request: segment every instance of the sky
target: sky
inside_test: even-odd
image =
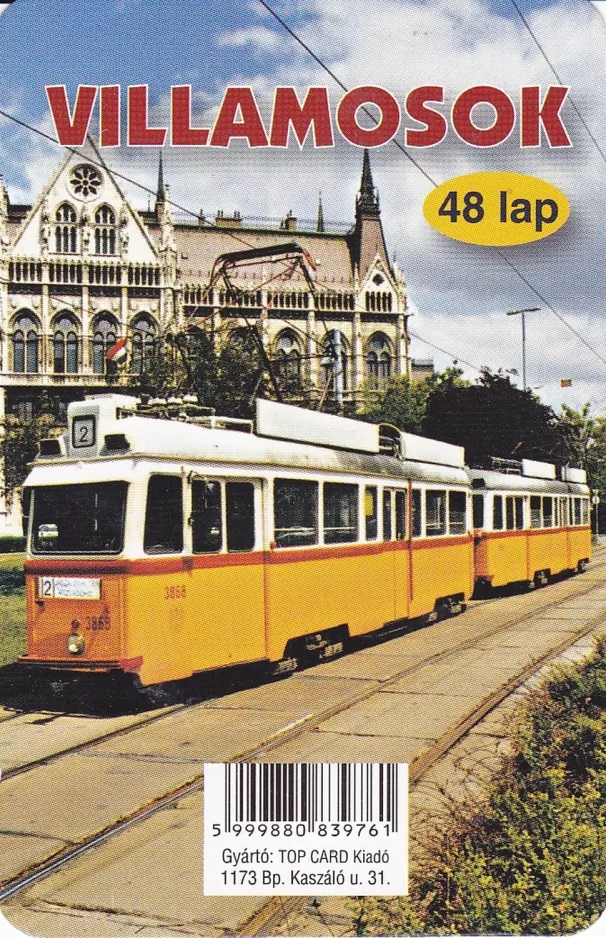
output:
[[[392,142],[370,152],[388,246],[407,280],[411,310],[412,356],[433,359],[438,370],[457,361],[471,380],[482,366],[521,373],[521,322],[507,310],[539,306],[527,316],[527,382],[550,405],[591,403],[595,413],[606,413],[606,304],[605,299],[606,217],[606,25],[588,0],[517,0],[519,7],[597,142],[593,141],[568,101],[561,112],[573,144],[572,148],[520,150],[517,134],[496,148],[478,149],[467,146],[450,131],[442,145],[413,151],[414,159],[437,183],[474,170],[506,170],[538,176],[563,190],[571,204],[570,219],[559,232],[533,245],[506,248],[504,254],[521,278],[493,248],[464,245],[434,231],[423,218],[422,205],[432,185]],[[277,85],[290,84],[303,93],[310,85],[327,85],[335,107],[343,92],[255,0],[17,0],[0,17],[0,108],[50,134],[54,133],[43,86],[65,83],[71,100],[78,84],[149,84],[152,123],[167,119],[170,85],[192,84],[195,125],[209,126],[227,85],[251,85],[266,117]],[[479,84],[497,85],[518,100],[520,86],[558,83],[510,0],[271,0],[275,10],[347,87],[371,84],[386,87],[401,103],[410,89],[423,84],[445,85],[448,105],[465,88]],[[282,218],[289,209],[300,218],[314,218],[320,189],[327,220],[352,223],[362,160],[361,149],[341,139],[332,150],[316,150],[291,143],[286,150],[250,150],[244,141],[225,149],[164,147],[165,174],[174,201],[190,210]],[[61,148],[2,118],[0,122],[0,167],[13,202],[29,202],[38,194],[61,157]],[[155,189],[157,149],[104,150],[108,165]],[[146,194],[126,185],[135,207],[147,207]],[[549,305],[584,338],[586,345],[545,305]],[[573,387],[561,389],[560,379],[570,379]]]

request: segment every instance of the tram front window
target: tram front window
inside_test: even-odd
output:
[[[124,526],[127,486],[127,482],[104,482],[100,483],[48,486],[33,489],[33,503],[32,549],[36,554],[113,554],[122,551],[124,540]]]

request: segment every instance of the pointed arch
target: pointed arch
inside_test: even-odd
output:
[[[21,374],[37,374],[40,369],[40,339],[41,329],[39,320],[31,310],[27,309],[19,310],[13,320],[12,341],[13,372]]]
[[[94,218],[95,225],[94,229],[95,249],[95,255],[115,255],[117,246],[117,223],[115,211],[108,204],[103,204],[97,208]]]
[[[274,359],[278,378],[287,384],[299,388],[301,383],[301,344],[299,338],[293,329],[288,328],[282,330],[277,336],[274,342]]]
[[[80,339],[81,333],[80,326],[75,316],[71,312],[63,311],[53,318],[52,327],[53,371],[57,374],[78,374],[80,361]]]
[[[374,332],[367,341],[365,356],[365,376],[371,385],[380,389],[384,388],[388,383],[393,371],[393,352],[390,340],[384,332]]]
[[[132,338],[131,372],[140,375],[153,357],[156,345],[158,330],[156,323],[148,313],[144,312],[137,315],[130,325]]]
[[[55,214],[55,249],[56,253],[67,254],[73,254],[77,253],[77,213],[74,207],[68,202],[63,202],[58,207]]]
[[[106,355],[110,348],[115,344],[120,333],[120,328],[117,320],[110,312],[102,312],[94,319],[92,327],[91,359],[92,363],[93,373],[98,374],[103,374],[107,373],[107,360]]]

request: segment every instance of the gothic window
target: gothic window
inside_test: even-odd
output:
[[[279,378],[283,380],[286,384],[299,388],[301,377],[301,355],[298,341],[295,334],[292,330],[284,330],[279,335],[275,343],[276,351],[276,371]]]
[[[92,356],[93,372],[96,374],[105,374],[107,370],[107,363],[106,354],[110,350],[117,340],[119,329],[117,322],[114,318],[108,314],[103,314],[97,318],[93,328],[92,351]]]
[[[346,342],[342,333],[338,330],[332,329],[323,343],[321,365],[321,379],[322,387],[330,386],[333,393],[340,377],[343,391],[347,391],[349,387],[349,360]],[[340,367],[336,364],[340,360]]]
[[[392,373],[392,358],[389,343],[387,337],[382,333],[375,333],[370,339],[367,346],[366,363],[366,377],[375,387],[382,388],[386,386]]]
[[[53,346],[53,369],[56,374],[77,374],[79,365],[79,351],[78,326],[70,315],[63,313],[54,321]]]
[[[34,374],[39,372],[39,345],[40,339],[39,326],[33,315],[26,311],[22,311],[15,320],[13,335],[13,369],[15,373],[26,374]]]
[[[77,215],[75,209],[68,203],[64,203],[57,208],[56,217],[55,237],[56,245],[56,253],[71,254],[76,253],[77,247]]]
[[[147,315],[141,315],[136,319],[132,325],[132,350],[131,371],[136,374],[142,374],[153,355],[155,347],[156,335],[156,329],[154,324]]]
[[[116,217],[114,212],[109,206],[103,205],[95,212],[95,255],[112,255],[116,254],[116,245],[117,241],[116,228]]]

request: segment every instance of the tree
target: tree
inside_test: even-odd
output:
[[[389,423],[406,432],[420,434],[424,432],[426,417],[429,401],[439,388],[465,386],[466,382],[462,378],[462,373],[458,368],[454,367],[419,381],[413,381],[407,376],[395,377],[390,380],[386,389],[378,393],[371,388],[365,388],[365,403],[360,414],[361,418],[377,423]]]
[[[222,415],[249,419],[254,415],[255,397],[271,397],[271,387],[267,368],[262,360],[258,342],[251,330],[241,329],[217,335],[193,326],[189,331],[164,336],[157,344],[155,352],[142,374],[133,378],[132,386],[136,393],[157,396],[196,394],[201,405],[211,408]]]
[[[551,408],[543,404],[532,391],[519,389],[512,384],[510,378],[501,372],[494,373],[484,368],[476,384],[466,385],[450,381],[439,384],[429,399],[423,429],[425,435],[465,447],[468,462],[477,463],[491,456],[514,459],[526,458],[555,462],[566,462],[566,447],[558,418]]]
[[[29,471],[30,464],[38,453],[41,440],[57,434],[64,429],[64,419],[60,411],[60,402],[54,399],[46,392],[40,392],[34,402],[34,414],[28,419],[9,413],[0,424],[0,458],[4,465],[4,493],[10,501],[15,489],[22,485]]]

